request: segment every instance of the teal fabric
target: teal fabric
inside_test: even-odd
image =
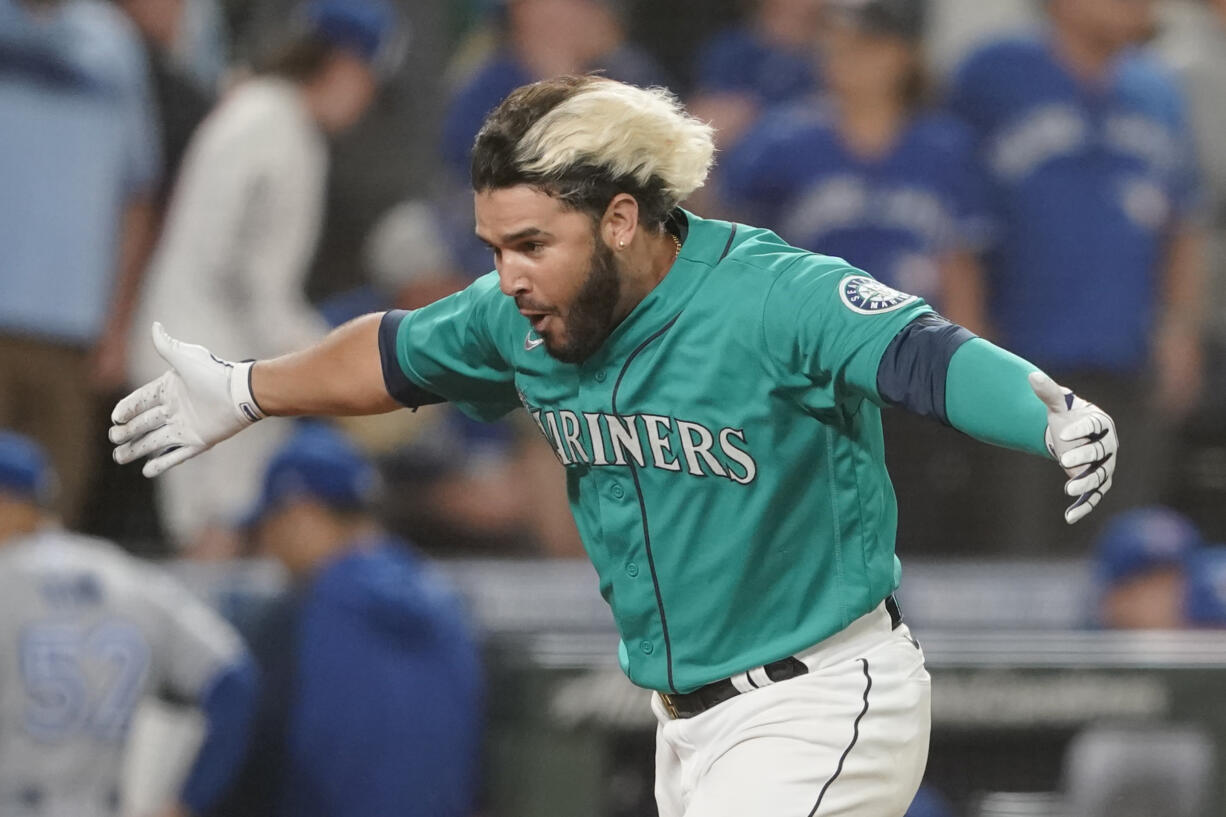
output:
[[[963,344],[951,358],[946,381],[946,408],[949,421],[957,429],[981,441],[1050,458],[1044,440],[1044,434],[1047,427],[1047,409],[1031,388],[1028,379],[1030,373],[1039,370],[1033,364],[981,338],[976,338]]]

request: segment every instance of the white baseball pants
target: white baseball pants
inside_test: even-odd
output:
[[[809,667],[810,673],[741,694],[689,719],[671,719],[655,694],[651,702],[658,721],[655,791],[660,817],[903,817],[919,785],[927,762],[930,726],[930,681],[921,651],[904,623],[894,630],[884,605],[797,657]]]

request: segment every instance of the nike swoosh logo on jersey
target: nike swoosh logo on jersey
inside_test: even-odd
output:
[[[545,342],[542,338],[533,338],[532,336],[533,332],[529,331],[525,338],[524,345],[524,349],[527,351],[531,351]]]

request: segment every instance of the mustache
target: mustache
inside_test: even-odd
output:
[[[556,314],[556,310],[551,307],[531,301],[525,298],[520,297],[516,297],[515,302],[518,309],[525,312],[529,312],[547,314]]]

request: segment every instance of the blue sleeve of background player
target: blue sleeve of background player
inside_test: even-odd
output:
[[[194,814],[202,814],[215,803],[228,788],[244,758],[255,708],[258,685],[256,668],[251,659],[245,654],[242,659],[220,670],[207,686],[200,705],[206,720],[206,737],[200,748],[180,794],[181,801]]]

